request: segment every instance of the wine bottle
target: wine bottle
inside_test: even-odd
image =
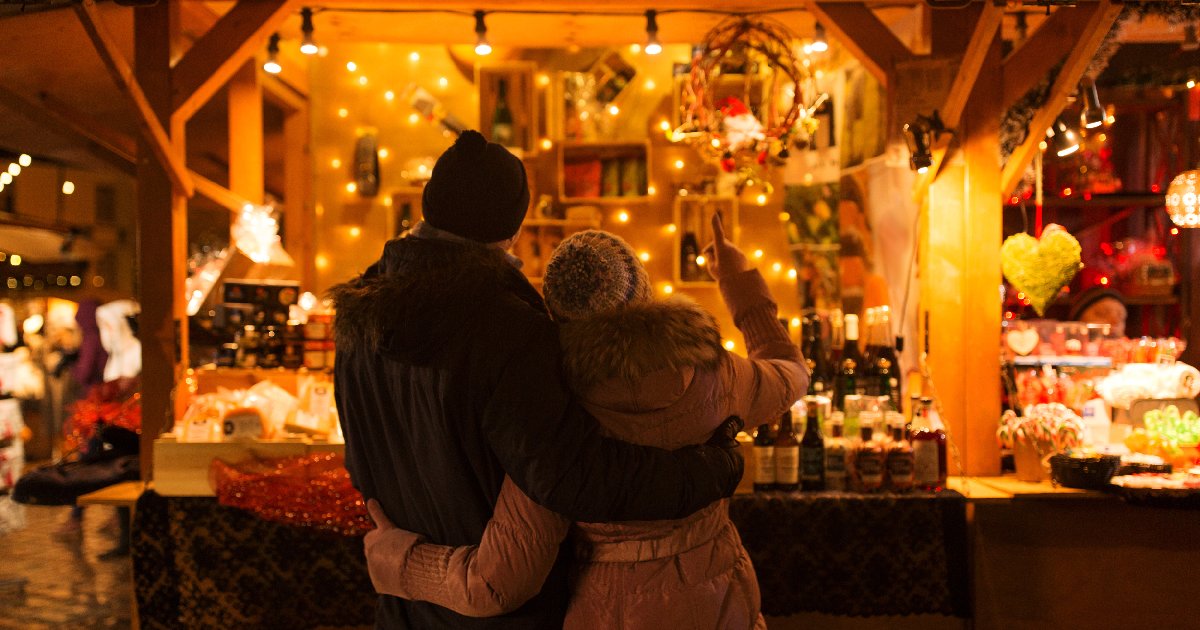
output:
[[[902,410],[902,384],[903,376],[895,346],[895,337],[892,333],[889,307],[883,305],[877,313],[878,341],[874,357],[875,371],[879,389],[878,395],[884,395],[889,396],[892,409],[898,411]]]
[[[933,418],[933,399],[926,397],[922,397],[918,410],[914,412],[912,443],[914,458],[914,484],[921,490],[939,490],[945,487],[947,478],[946,447],[946,433]]]
[[[845,397],[848,395],[863,394],[859,371],[863,368],[863,359],[858,347],[858,316],[848,313],[845,317],[845,339],[839,371],[835,385],[835,404],[837,409],[844,411]]]
[[[774,441],[774,452],[776,468],[776,489],[784,491],[796,491],[799,487],[800,446],[793,430],[792,412],[789,408],[782,415],[779,429]]]
[[[912,489],[914,482],[914,456],[911,444],[906,438],[902,416],[898,421],[894,420],[890,426],[891,432],[891,440],[887,453],[886,461],[887,481],[889,489],[896,492],[906,492]]]
[[[804,339],[802,346],[802,353],[810,372],[810,381],[807,394],[815,396],[829,396],[830,382],[832,371],[829,364],[829,356],[824,346],[821,325],[821,319],[819,315],[813,314],[805,317],[803,325]]]
[[[770,423],[763,423],[758,428],[754,436],[753,445],[755,457],[755,474],[753,487],[755,491],[767,491],[775,488],[776,476],[774,450],[774,438],[771,433]]]
[[[867,308],[864,314],[862,333],[862,362],[859,369],[860,385],[864,395],[871,396],[878,396],[878,382],[875,368],[874,357],[876,349],[877,324],[876,319],[877,310],[873,308]]]
[[[825,449],[825,442],[822,432],[820,420],[820,402],[817,396],[806,396],[804,400],[806,409],[806,426],[800,443],[801,465],[801,484],[804,491],[820,491],[825,489],[825,473],[824,469]]]
[[[875,423],[879,416],[878,412],[864,411],[860,419],[860,439],[855,450],[854,461],[854,470],[857,489],[862,492],[874,492],[879,490],[883,484],[885,462],[883,450],[878,441],[873,438]]]
[[[496,104],[493,112],[491,124],[491,141],[507,147],[513,146],[514,138],[514,119],[507,101],[507,80],[499,79],[497,85],[497,91]]]
[[[848,443],[844,436],[844,424],[842,412],[833,412],[829,423],[830,437],[825,442],[824,454],[825,486],[827,490],[842,491],[847,490],[848,458],[849,454]]]

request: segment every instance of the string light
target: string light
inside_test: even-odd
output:
[[[263,70],[271,74],[279,74],[282,68],[278,61],[279,43],[280,38],[277,32],[270,36],[267,49],[268,53],[268,57],[263,66]]]
[[[364,74],[363,76],[359,76],[358,81],[357,81],[360,86],[366,86],[368,83],[368,79]]]
[[[681,159],[677,159],[674,163],[674,167],[678,170],[682,170],[684,168],[685,164],[683,160]]]
[[[772,264],[772,270],[777,273],[782,271],[782,263],[781,263],[777,261]]]
[[[349,112],[346,108],[339,108],[338,112],[338,116],[341,118],[345,118],[347,117]]]
[[[444,76],[438,78],[438,84],[440,88],[444,89],[448,87],[449,80]]]
[[[677,232],[677,224],[671,223],[666,225],[664,229],[665,229],[667,233],[673,234]]]
[[[639,253],[639,259],[643,262],[649,262],[651,258],[649,251],[643,251]]]
[[[355,182],[350,182],[345,185],[345,189],[347,193],[355,193],[357,190],[357,186]]]
[[[814,40],[809,47],[810,52],[822,53],[828,51],[829,47],[827,42],[823,25],[818,21],[815,26],[815,35]]]
[[[731,352],[735,349],[736,345],[734,341],[728,339],[723,342],[723,346],[726,350]]]
[[[794,268],[790,268],[787,273],[788,278],[794,280],[797,278],[798,273],[796,269]]]
[[[389,102],[394,100],[395,96],[394,92],[390,90],[389,90],[385,92],[384,96],[385,100],[389,101]]]
[[[671,126],[669,121],[665,119],[662,119],[659,124],[660,129],[665,132],[671,132]]]
[[[619,114],[620,110],[618,106],[614,104],[609,104],[608,111],[610,115],[615,116]]]
[[[550,78],[548,74],[544,73],[539,73],[536,78],[537,85],[540,87],[547,87],[550,83]]]
[[[647,23],[646,28],[647,42],[643,50],[649,55],[659,55],[662,51],[662,46],[658,38],[658,27],[656,19],[657,12],[651,9],[645,12]]]
[[[630,216],[627,211],[621,210],[617,215],[617,221],[621,223],[626,223],[630,220]]]
[[[18,162],[19,166],[24,167],[28,167],[32,164],[32,159],[30,155],[22,153],[18,158]]]
[[[674,287],[669,283],[664,283],[662,286],[663,293],[669,295],[673,293]]]
[[[332,168],[337,169],[341,167],[342,166],[342,162],[339,158],[335,158],[331,160],[330,164]]]
[[[315,42],[313,36],[314,27],[313,24],[313,13],[311,8],[306,7],[301,10],[303,39],[300,48],[301,53],[307,55],[313,55],[319,53],[319,47]]]
[[[653,79],[646,79],[643,85],[644,89],[649,91],[656,89],[657,85]]]
[[[5,171],[0,173],[0,185],[6,185],[10,184],[13,180],[12,176],[9,172]]]
[[[792,328],[796,328],[798,329],[801,325],[801,319],[798,317],[794,317],[790,319],[790,324]]]
[[[20,175],[21,171],[21,167],[16,163],[10,163],[7,170],[8,174],[14,177]]]
[[[349,235],[353,238],[357,238],[361,236],[362,231],[360,226],[351,226],[348,231]]]
[[[629,46],[630,53],[636,55],[641,53],[642,49],[641,45],[637,43],[634,43]]]
[[[782,222],[786,222],[790,220],[790,214],[786,212],[780,212],[778,216],[778,219]]]
[[[754,258],[759,259],[763,258],[764,254],[763,250],[761,249],[756,249],[753,253]]]
[[[9,256],[9,261],[12,266],[16,267],[22,265],[22,257],[18,254],[13,254]]]
[[[347,61],[346,66],[347,70],[352,73],[357,71],[357,64],[353,61]]]
[[[540,145],[543,150],[550,150],[553,146],[553,141],[549,138],[544,138],[540,141]]]
[[[64,195],[72,195],[75,191],[75,184],[71,181],[68,180],[63,182],[61,190]]]
[[[315,258],[314,262],[317,269],[322,270],[326,269],[329,265],[329,261],[327,257],[322,254],[318,254]]]
[[[420,54],[416,51],[412,51],[409,55],[409,61],[414,63],[420,61]]]
[[[381,159],[387,159],[390,154],[389,150],[386,148],[380,148],[378,151],[378,157]]]
[[[707,261],[705,256],[701,255],[697,255],[695,258],[695,262],[697,266],[704,266]]]
[[[413,125],[417,124],[420,120],[420,116],[416,113],[410,113],[408,119],[409,125]]]
[[[765,206],[768,200],[767,195],[763,193],[757,194],[756,201],[757,205],[761,206]]]
[[[656,193],[656,187],[650,184],[647,188],[647,194],[651,196],[655,195]]]
[[[487,28],[485,22],[485,12],[481,10],[474,11],[475,23],[475,31],[477,38],[475,49],[476,54],[482,56],[489,55],[492,51],[492,47],[487,39]]]

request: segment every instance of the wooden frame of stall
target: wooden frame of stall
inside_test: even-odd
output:
[[[997,153],[1000,113],[1060,61],[1064,63],[1045,105],[1035,116],[1030,129],[1045,128],[1058,115],[1121,8],[1118,2],[1098,0],[1060,8],[1025,42],[1002,58],[999,28],[1003,9],[993,2],[978,2],[955,12],[925,8],[922,35],[928,55],[916,55],[862,2],[807,0],[803,6],[887,88],[890,128],[902,122],[898,115],[908,101],[935,104],[951,134],[939,136],[933,148],[933,167],[916,182],[914,194],[922,213],[920,240],[921,311],[928,313],[929,367],[952,434],[960,448],[965,475],[985,475],[999,472],[994,430],[999,408],[999,357],[993,348],[1001,317],[999,248],[1003,196],[1010,192],[1037,151],[1040,134],[1031,133],[1002,169]],[[143,474],[152,478],[151,451],[154,437],[173,421],[183,397],[175,398],[188,354],[183,294],[187,240],[185,232],[187,199],[196,192],[234,210],[263,196],[261,99],[269,98],[286,109],[287,189],[303,191],[286,199],[287,247],[301,266],[304,281],[313,277],[313,215],[308,193],[307,104],[303,75],[274,77],[259,72],[253,58],[280,23],[301,6],[294,0],[239,1],[181,56],[173,14],[183,3],[163,3],[134,10],[135,56],[132,64],[121,57],[91,0],[85,0],[75,8],[99,55],[139,116],[140,135],[135,142],[45,103],[32,104],[57,124],[69,124],[95,151],[126,167],[136,164],[143,354]],[[225,84],[229,84],[230,184],[228,190],[191,172],[183,160],[187,120]],[[479,3],[443,2],[443,9],[527,10],[530,3],[517,0]],[[939,67],[954,79],[947,86],[917,81],[913,66]],[[1200,268],[1200,230],[1187,235],[1187,262]],[[604,10],[644,11],[644,2],[604,2]],[[1189,331],[1189,359],[1200,355],[1200,326]],[[693,7],[689,0],[662,0],[654,4],[660,11]],[[755,3],[754,10],[792,8],[795,4],[771,0]],[[1185,312],[1200,313],[1200,292],[1192,291]],[[387,4],[392,8],[421,8],[423,3],[405,0]],[[538,9],[580,9],[574,4],[548,2]],[[712,8],[738,9],[742,4],[731,1]],[[350,0],[332,0],[326,4],[364,5]]]

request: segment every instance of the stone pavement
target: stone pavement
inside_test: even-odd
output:
[[[99,506],[85,507],[82,531],[74,535],[60,536],[54,533],[68,516],[69,507],[29,507],[25,509],[26,523],[24,529],[0,535],[0,630],[14,630],[126,628],[131,627],[132,571],[129,556],[102,561],[97,556],[117,546],[115,508]],[[26,579],[22,593],[16,583]]]

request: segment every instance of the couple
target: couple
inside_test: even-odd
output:
[[[612,234],[588,230],[564,240],[547,266],[544,302],[505,252],[520,229],[529,200],[524,166],[502,147],[468,130],[439,158],[423,196],[425,220],[409,236],[388,242],[380,259],[359,277],[333,289],[337,315],[336,396],[346,442],[346,464],[378,527],[364,541],[373,585],[381,593],[376,622],[380,628],[633,628],[750,628],[762,626],[754,571],[727,514],[727,501],[743,472],[734,437],[742,421],[776,417],[806,390],[807,373],[777,314],[761,277],[724,235],[714,216],[713,272],[753,360],[726,353],[712,316],[682,297],[656,302],[646,272],[628,244]]]

